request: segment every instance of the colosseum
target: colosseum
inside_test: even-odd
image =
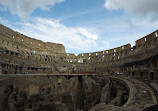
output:
[[[155,31],[137,40],[134,46],[127,44],[112,49],[89,53],[81,53],[77,56],[72,53],[66,53],[64,46],[61,44],[46,42],[29,37],[13,30],[3,25],[0,25],[0,111],[158,111],[158,61],[158,30]]]

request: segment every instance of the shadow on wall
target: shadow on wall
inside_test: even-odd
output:
[[[158,104],[156,105],[154,105],[147,108],[142,111],[158,111]]]

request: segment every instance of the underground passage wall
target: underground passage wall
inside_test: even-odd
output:
[[[62,75],[54,76],[48,76],[40,75],[42,76],[36,75],[37,76],[25,75],[17,76],[15,75],[11,76],[7,76],[0,77],[0,88],[1,86],[0,95],[0,111],[21,111],[26,110],[31,111],[29,110],[42,111],[81,111],[95,111],[99,109],[99,111],[112,111],[110,110],[119,111],[141,111],[146,108],[153,105],[157,104],[156,98],[152,91],[147,85],[140,81],[133,79],[115,77],[95,76],[75,76],[71,77]]]
[[[1,88],[0,93],[0,111],[13,111],[30,110],[43,111],[47,110],[48,111],[75,111],[78,109],[87,111],[89,109],[95,105],[99,101],[101,94],[102,89],[107,83],[107,79],[105,78],[93,77],[83,76],[85,77],[80,76],[76,77],[58,76],[33,76],[29,75],[31,76],[5,76],[4,75],[3,80],[0,80],[0,84]]]

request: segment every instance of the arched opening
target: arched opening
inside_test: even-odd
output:
[[[14,55],[13,51],[12,53],[11,51],[10,55]]]
[[[133,71],[132,73],[132,77],[134,78],[135,77],[135,73]]]
[[[7,49],[6,54],[9,54],[9,51]]]
[[[37,56],[38,60],[42,60],[40,59],[42,58],[40,54]]]
[[[16,65],[15,70],[15,74],[19,73],[18,72],[18,67]]]
[[[76,73],[76,68],[72,68],[72,72],[73,74]]]
[[[23,67],[19,67],[19,73],[23,73],[22,72]]]
[[[7,71],[4,71],[4,74],[7,74]]]
[[[82,81],[82,76],[78,76],[78,80],[80,84]]]
[[[140,75],[140,79],[143,79],[143,72],[141,70]]]
[[[154,80],[154,73],[152,72],[150,72],[150,79],[153,80]]]
[[[77,95],[76,108],[78,110],[83,110],[84,108],[84,90],[83,85],[82,76],[78,76],[78,83],[79,81]]]
[[[15,56],[18,57],[18,53],[16,53]]]

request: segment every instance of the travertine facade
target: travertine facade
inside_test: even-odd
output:
[[[26,36],[1,25],[0,26],[0,55],[1,73],[8,74],[27,73],[44,73],[53,72],[55,67],[54,64],[57,62],[63,61],[65,57],[66,54],[64,46],[62,44],[50,43],[48,42],[46,43],[39,40],[34,39]]]

